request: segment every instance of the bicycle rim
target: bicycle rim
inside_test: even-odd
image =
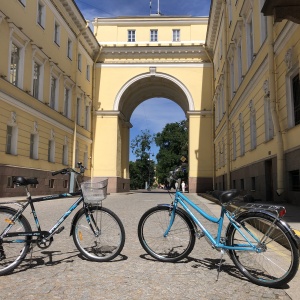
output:
[[[166,262],[175,262],[187,257],[194,247],[195,241],[194,228],[188,219],[180,212],[176,211],[174,222],[167,236],[164,235],[170,223],[170,211],[168,207],[154,207],[146,212],[142,217],[139,223],[138,232],[140,242],[145,251],[153,257],[158,260]]]
[[[84,210],[83,209],[76,223],[73,238],[78,249],[87,259],[95,261],[107,261],[111,260],[120,254],[124,246],[125,240],[125,231],[122,223],[118,217],[111,211],[106,208],[100,207],[88,208],[93,216],[93,218],[90,216],[91,225],[96,233],[94,234],[87,220]]]
[[[22,261],[25,257],[29,250],[29,246],[28,241],[31,238],[22,236],[20,237],[4,237],[2,241],[0,239],[0,275],[4,275],[9,273],[15,269]],[[2,208],[0,211],[0,235],[5,229],[9,225],[9,221],[17,211],[9,208]],[[28,232],[32,230],[28,222],[25,218],[21,216],[19,220],[15,221],[9,232]]]
[[[279,287],[290,281],[295,275],[298,269],[299,263],[299,256],[298,251],[290,235],[278,220],[273,224],[274,218],[264,214],[249,213],[244,216],[242,216],[236,220],[249,230],[261,242],[257,243],[251,235],[247,235],[251,242],[260,249],[260,253],[249,251],[231,251],[229,252],[232,259],[235,264],[242,273],[253,282],[259,285],[271,287]],[[245,240],[241,236],[239,232],[232,227],[232,230],[228,237],[230,245],[245,244]]]

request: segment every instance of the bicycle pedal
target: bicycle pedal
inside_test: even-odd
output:
[[[59,234],[64,230],[64,226],[61,227],[56,230],[58,231],[55,231],[55,234]]]

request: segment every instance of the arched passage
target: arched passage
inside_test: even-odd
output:
[[[211,188],[212,171],[212,143],[200,143],[200,140],[207,141],[211,140],[212,126],[212,116],[210,107],[207,100],[203,101],[199,92],[193,94],[193,89],[201,90],[203,71],[204,68],[198,68],[195,72],[198,77],[187,79],[183,70],[175,75],[165,72],[157,72],[155,67],[150,67],[148,72],[140,72],[129,78],[117,87],[119,78],[121,82],[122,69],[115,73],[115,80],[114,85],[107,86],[103,84],[102,90],[107,89],[99,108],[96,112],[94,156],[94,170],[93,176],[104,176],[110,178],[110,192],[129,191],[130,183],[129,173],[130,129],[132,126],[130,123],[131,116],[136,107],[144,101],[153,98],[165,98],[175,102],[181,107],[187,118],[189,126],[189,183],[190,191],[199,191],[198,186],[201,186],[201,190],[206,190]],[[104,147],[101,141],[104,142]]]

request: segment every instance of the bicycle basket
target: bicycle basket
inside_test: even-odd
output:
[[[99,202],[103,200],[107,197],[107,189],[108,179],[104,179],[96,178],[95,179],[81,183],[82,195],[83,193],[84,198],[84,202],[91,204]]]

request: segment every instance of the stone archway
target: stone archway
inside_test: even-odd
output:
[[[191,92],[187,87],[186,83],[172,75],[165,72],[157,72],[155,67],[150,66],[147,72],[139,72],[124,82],[119,88],[115,88],[115,98],[110,97],[110,102],[100,104],[98,109],[95,113],[95,137],[93,169],[94,176],[104,176],[110,178],[110,184],[109,188],[110,192],[114,192],[129,191],[130,184],[129,171],[129,135],[131,126],[130,121],[131,115],[137,106],[147,99],[159,97],[170,99],[179,105],[187,116],[189,127],[189,155],[190,161],[189,172],[190,176],[189,181],[190,191],[195,192],[201,190],[205,190],[210,189],[212,178],[212,143],[200,143],[200,140],[205,141],[211,141],[212,125],[212,115],[208,106],[206,107],[199,99],[195,100]],[[205,108],[201,110],[195,110],[196,106]],[[107,93],[111,93],[112,87]],[[109,107],[110,105],[111,109],[103,109]]]

